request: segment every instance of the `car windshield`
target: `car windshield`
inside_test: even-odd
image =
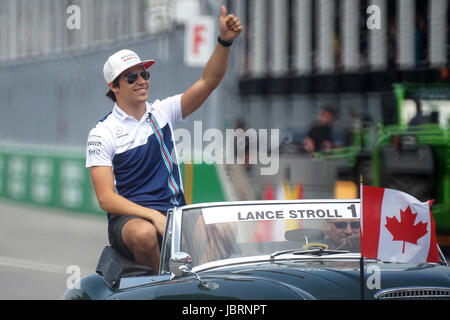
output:
[[[189,254],[192,258],[194,266],[218,260],[272,254],[278,251],[293,249],[303,250],[322,249],[342,250],[360,253],[360,247],[359,202],[349,203],[336,203],[305,203],[252,205],[207,207],[183,210],[181,229],[181,241],[180,250]]]

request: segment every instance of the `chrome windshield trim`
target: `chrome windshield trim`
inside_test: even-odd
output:
[[[282,261],[308,261],[315,260],[319,261],[328,260],[352,260],[359,261],[360,257],[360,253],[340,253],[336,254],[324,256],[308,255],[302,255],[288,254],[281,256],[277,256],[272,262],[270,259],[271,255],[264,255],[232,258],[220,260],[209,262],[196,266],[192,270],[195,272],[199,272],[223,267],[227,267],[235,265],[241,265],[259,263],[271,263],[275,264]]]
[[[196,204],[192,204],[177,208],[177,210],[183,210],[203,208],[225,206],[245,206],[250,205],[273,204],[282,204],[305,203],[360,203],[360,199],[299,199],[297,200],[260,200],[238,201],[230,201],[202,203]]]
[[[182,216],[182,212],[183,212],[182,208],[175,208],[173,212],[173,216],[172,237],[171,255],[172,257],[175,253],[180,251],[181,235]]]

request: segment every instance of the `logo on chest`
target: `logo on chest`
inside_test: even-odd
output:
[[[152,122],[151,121],[152,114],[150,112],[147,114],[146,121],[148,123]]]
[[[117,139],[119,139],[125,137],[129,135],[128,133],[124,133],[124,129],[121,127],[116,127],[115,130],[115,134]]]

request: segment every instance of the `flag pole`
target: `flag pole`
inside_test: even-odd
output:
[[[364,271],[364,258],[362,254],[361,253],[360,260],[360,294],[361,300],[365,300],[364,283],[365,278]],[[362,217],[363,204],[362,201],[363,177],[364,176],[360,175],[360,221]],[[362,226],[360,223],[360,228],[362,228]]]

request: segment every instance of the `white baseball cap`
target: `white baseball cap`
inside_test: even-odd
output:
[[[141,61],[138,55],[134,52],[128,49],[124,49],[117,52],[110,56],[104,65],[103,71],[105,80],[108,85],[110,83],[125,70],[136,65],[142,65],[146,69],[147,69],[156,62],[153,60],[147,60]]]

